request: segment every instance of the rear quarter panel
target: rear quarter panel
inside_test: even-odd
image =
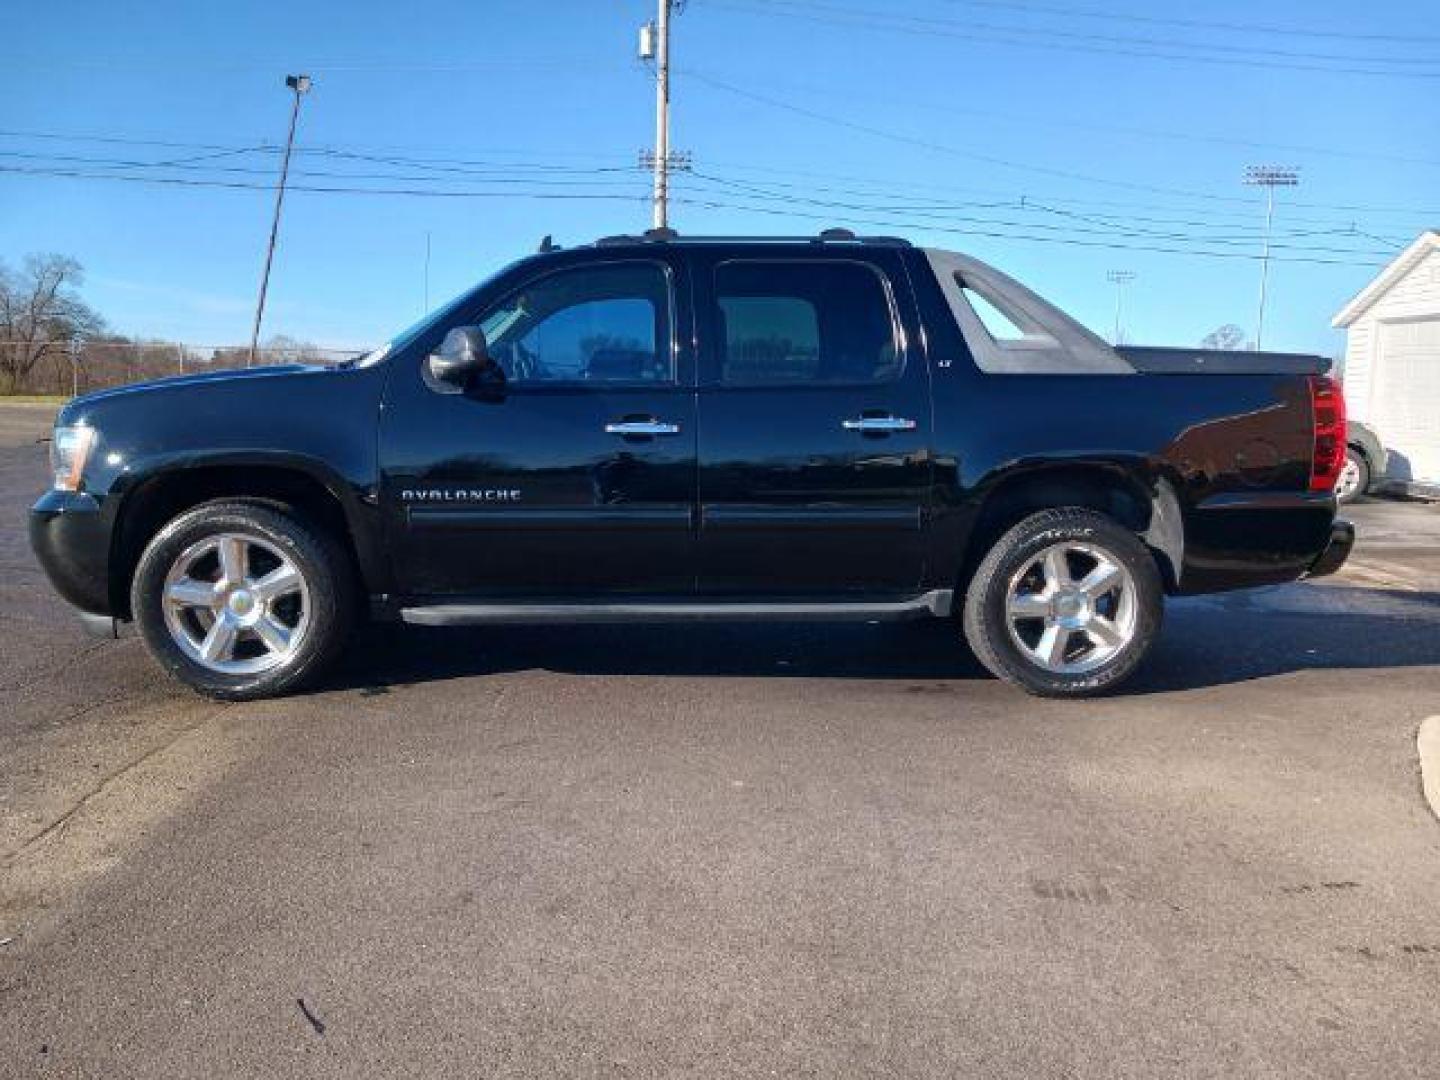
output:
[[[937,486],[932,524],[934,584],[953,583],[987,497],[1019,477],[1062,467],[1101,470],[1152,502],[1172,492],[1183,522],[1183,556],[1173,575],[1179,592],[1203,592],[1293,579],[1303,574],[1327,543],[1336,505],[1331,494],[1307,492],[1313,435],[1308,383],[1298,375],[990,375],[977,370],[935,284],[911,269],[926,329],[926,345],[932,368]]]

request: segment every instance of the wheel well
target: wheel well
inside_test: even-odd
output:
[[[1021,520],[1041,510],[1070,506],[1083,507],[1105,514],[1141,536],[1149,531],[1156,516],[1152,500],[1139,484],[1121,472],[1101,467],[1062,467],[1028,472],[1000,481],[985,498],[968,538],[957,586],[958,593],[963,594],[981,560],[1002,535]],[[1169,558],[1161,556],[1152,545],[1151,549],[1167,587],[1174,580]]]
[[[131,617],[129,596],[132,579],[145,546],[166,523],[198,505],[220,499],[243,499],[267,503],[284,510],[298,512],[312,525],[326,530],[343,545],[350,557],[351,569],[360,582],[358,564],[348,523],[338,498],[322,483],[304,472],[280,466],[205,466],[169,472],[144,482],[125,498],[112,541],[110,587],[112,609],[126,618]]]

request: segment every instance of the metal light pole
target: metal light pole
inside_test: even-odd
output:
[[[1255,351],[1261,351],[1265,316],[1272,227],[1274,208],[1274,189],[1278,186],[1298,186],[1298,167],[1253,165],[1246,168],[1243,183],[1248,186],[1263,186],[1266,191],[1266,211],[1256,336],[1255,341]]]
[[[293,91],[294,97],[286,144],[283,156],[272,223],[259,293],[246,367],[255,365],[259,338],[274,251],[276,244],[289,166],[302,96],[311,89],[311,79],[307,74],[286,76],[285,85]]]
[[[1125,287],[1134,281],[1137,275],[1131,270],[1111,270],[1107,272],[1107,281],[1116,286],[1116,299],[1113,344],[1118,345],[1122,343],[1122,300]]]

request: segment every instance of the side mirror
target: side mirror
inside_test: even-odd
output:
[[[466,388],[472,381],[495,366],[489,355],[484,334],[478,327],[466,326],[450,329],[437,350],[426,359],[427,380],[452,393]]]

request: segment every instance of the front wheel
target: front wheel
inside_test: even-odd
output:
[[[205,504],[175,518],[154,537],[141,556],[132,587],[132,611],[146,645],[157,661],[173,675],[201,693],[221,699],[242,700],[280,695],[314,676],[337,655],[354,621],[355,589],[347,555],[329,534],[286,512],[264,504],[232,501]]]
[[[1079,507],[1036,512],[1007,531],[986,555],[969,584],[962,621],[967,639],[980,662],[998,677],[1035,695],[1059,697],[1092,696],[1115,686],[1133,673],[1158,635],[1164,602],[1159,574],[1151,554],[1135,534],[1103,514]]]

